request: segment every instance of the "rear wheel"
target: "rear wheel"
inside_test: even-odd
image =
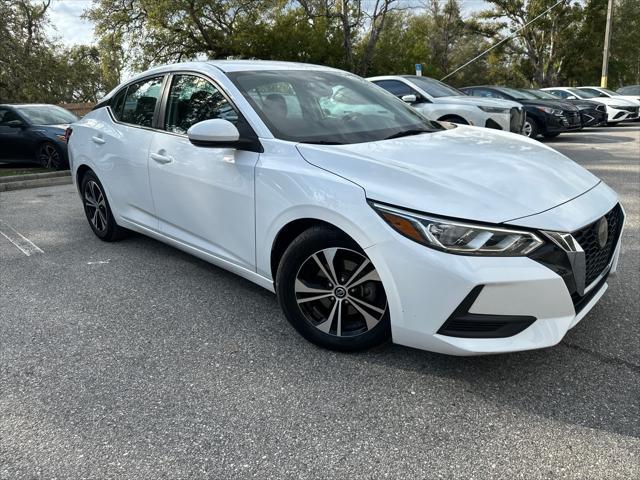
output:
[[[96,175],[92,171],[88,171],[83,177],[81,184],[81,189],[85,213],[91,228],[97,237],[105,241],[111,242],[116,241],[122,238],[126,235],[127,230],[117,225],[114,218],[107,199],[104,189]]]
[[[353,351],[374,347],[390,338],[390,321],[386,294],[381,280],[374,266],[359,246],[345,234],[329,227],[313,227],[300,235],[288,248],[282,258],[277,272],[276,287],[279,301],[287,319],[301,335],[311,342],[326,348],[345,351]]]

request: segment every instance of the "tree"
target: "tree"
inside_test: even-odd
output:
[[[563,1],[531,25],[524,28],[506,44],[505,50],[507,54],[518,57],[517,68],[531,84],[538,86],[549,86],[559,84],[568,60],[568,48],[577,31],[582,10],[579,4],[572,5],[570,0]],[[485,0],[496,8],[484,11],[479,15],[480,19],[493,21],[494,38],[502,38],[504,30],[514,31],[521,28],[557,2],[557,0]]]

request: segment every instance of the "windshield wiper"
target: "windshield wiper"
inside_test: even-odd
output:
[[[386,140],[403,137],[417,135],[423,133],[429,133],[434,131],[435,130],[423,129],[408,129],[410,130],[406,130],[399,132],[398,132],[383,139]]]

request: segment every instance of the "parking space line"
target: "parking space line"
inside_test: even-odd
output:
[[[12,227],[0,219],[0,234],[4,237],[23,253],[27,256],[30,256],[34,253],[44,253],[44,251],[23,235]]]

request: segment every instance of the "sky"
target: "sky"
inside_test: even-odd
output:
[[[47,31],[51,36],[59,38],[65,46],[70,46],[80,44],[89,44],[94,42],[93,29],[93,23],[81,18],[82,12],[91,5],[92,0],[52,0],[49,11],[50,24]]]
[[[94,42],[93,27],[92,22],[85,20],[81,18],[82,13],[91,5],[92,0],[53,0],[49,9],[49,15],[51,23],[47,30],[49,34],[60,39],[64,46],[70,46],[80,44],[90,44]],[[485,6],[484,0],[461,0],[463,10],[463,14],[468,14],[481,9]]]

